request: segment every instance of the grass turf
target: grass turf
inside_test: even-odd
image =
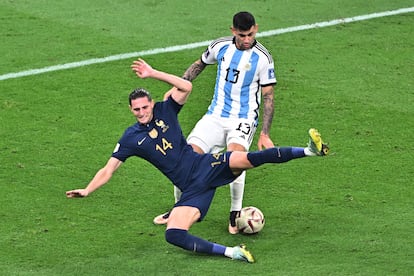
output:
[[[172,187],[159,172],[139,159],[128,160],[107,186],[85,199],[67,200],[63,191],[84,186],[105,162],[125,127],[134,122],[127,108],[127,94],[136,86],[146,86],[160,99],[166,87],[158,82],[137,80],[129,68],[132,59],[2,81],[0,94],[1,150],[0,183],[3,191],[0,233],[0,271],[6,275],[132,275],[214,275],[226,273],[293,275],[408,275],[413,271],[412,158],[414,143],[412,138],[413,120],[413,56],[414,40],[412,35],[413,15],[407,14],[259,39],[273,52],[277,65],[276,112],[271,134],[276,144],[301,146],[307,142],[306,132],[309,127],[318,127],[331,146],[333,155],[322,159],[304,159],[281,165],[266,165],[248,172],[244,204],[258,206],[266,215],[266,227],[256,236],[229,236],[226,231],[229,197],[228,187],[219,189],[206,220],[192,228],[192,233],[227,246],[245,242],[259,261],[254,265],[232,262],[225,258],[196,255],[171,246],[164,241],[163,228],[152,225],[152,217],[171,207]],[[207,34],[198,32],[204,17],[182,16],[173,20],[179,34],[162,30],[166,25],[143,20],[121,5],[118,10],[95,6],[67,9],[50,6],[47,0],[34,7],[28,2],[2,2],[1,14],[6,27],[2,32],[10,34],[1,42],[4,55],[0,73],[8,73],[94,57],[204,40],[228,34],[229,19],[234,10],[245,8],[254,12],[262,30],[314,22],[407,6],[411,1],[375,1],[375,5],[351,1],[340,9],[334,7],[335,1],[282,3],[276,14],[288,13],[283,17],[274,17],[271,3],[264,1],[259,8],[252,0],[227,12],[218,10],[218,21],[206,23]],[[180,115],[184,131],[188,133],[209,104],[215,71],[209,67],[195,82],[194,93]],[[198,57],[203,49],[148,56],[144,58],[161,69],[180,74]],[[146,14],[160,13],[158,19],[166,20],[164,7],[148,0]],[[119,18],[138,20],[127,25]],[[43,23],[33,26],[30,20],[39,20]],[[79,20],[66,16],[74,12]],[[155,31],[160,38],[151,39]],[[94,9],[96,18],[89,16]],[[104,31],[112,25],[113,31]]]

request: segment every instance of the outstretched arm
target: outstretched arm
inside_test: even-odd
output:
[[[198,59],[186,70],[182,78],[191,82],[202,72],[207,65],[200,60],[202,59]],[[163,99],[166,100],[167,100],[170,95],[171,95],[173,90],[171,90],[166,92]]]
[[[192,89],[192,85],[190,81],[184,79],[174,75],[161,71],[154,69],[142,59],[140,57],[138,60],[134,61],[131,67],[134,72],[135,72],[137,76],[143,79],[147,78],[151,78],[159,80],[168,83],[174,87],[171,93],[175,101],[180,104],[184,104],[187,100],[188,96]]]
[[[86,187],[87,188],[71,190],[66,192],[66,196],[69,198],[78,197],[85,197],[105,184],[110,180],[113,174],[119,167],[122,163],[123,162],[113,157],[111,157],[108,161],[106,165],[97,172],[94,177]]]

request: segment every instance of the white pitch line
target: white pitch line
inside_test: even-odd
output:
[[[134,57],[152,55],[163,53],[173,52],[196,48],[209,45],[210,41],[205,41],[188,44],[172,46],[164,48],[158,48],[136,52],[127,53],[100,58],[97,58],[57,65],[37,69],[33,69],[19,72],[0,75],[0,81],[15,78],[45,73],[48,72],[61,70],[85,66],[95,64],[126,59]],[[264,37],[293,32],[305,30],[325,27],[342,24],[349,23],[383,17],[401,14],[414,12],[414,7],[407,8],[403,8],[389,11],[375,13],[352,17],[303,25],[267,31],[261,32],[257,34],[257,37]]]

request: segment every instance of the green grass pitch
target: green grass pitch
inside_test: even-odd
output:
[[[124,129],[135,122],[128,109],[127,96],[132,89],[139,86],[147,87],[159,101],[167,87],[155,81],[137,79],[130,70],[131,58],[0,81],[0,271],[1,275],[411,275],[414,270],[414,191],[413,187],[414,125],[414,12],[386,17],[259,38],[273,54],[276,63],[278,83],[275,96],[275,116],[271,131],[272,138],[279,145],[304,146],[307,142],[307,129],[317,127],[331,147],[332,155],[326,158],[310,158],[279,165],[266,165],[248,172],[244,204],[260,207],[267,219],[263,232],[253,236],[229,235],[226,228],[230,199],[228,187],[219,189],[205,221],[194,226],[190,232],[209,240],[230,246],[245,243],[258,260],[252,265],[225,258],[193,254],[170,245],[164,241],[164,227],[152,225],[152,218],[170,207],[173,201],[172,186],[164,176],[146,162],[136,158],[127,161],[106,186],[84,199],[67,199],[64,191],[85,186],[99,168],[104,165]],[[0,75],[103,57],[210,40],[230,34],[231,17],[236,11],[249,10],[256,16],[260,32],[414,6],[414,0],[332,1],[252,1],[157,1],[153,0],[137,1],[11,1],[1,0],[0,5]],[[205,111],[211,99],[216,69],[210,66],[194,83],[194,89],[189,101],[179,115],[186,135]],[[143,56],[154,66],[180,76],[205,48],[199,48]],[[256,149],[256,139],[251,148]]]

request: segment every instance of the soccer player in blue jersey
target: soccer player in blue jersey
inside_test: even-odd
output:
[[[195,151],[199,153],[217,153],[226,148],[230,151],[248,151],[253,139],[258,123],[260,102],[263,97],[263,104],[262,127],[258,141],[258,149],[274,147],[269,135],[274,112],[274,88],[276,80],[273,58],[266,48],[254,38],[259,29],[254,17],[250,12],[239,12],[233,16],[232,35],[214,40],[198,60],[193,63],[186,71],[184,75],[185,79],[192,81],[209,65],[217,64],[216,84],[213,98],[207,112],[198,122],[187,138],[187,142],[192,145]],[[230,184],[231,203],[228,229],[229,233],[234,234],[239,233],[234,220],[241,210],[245,183],[245,174],[244,172]],[[168,219],[169,211],[154,218],[154,224],[165,224]],[[181,192],[175,186],[174,193],[176,202],[180,199]]]
[[[215,193],[216,188],[230,183],[246,169],[250,169],[266,163],[280,163],[307,156],[320,156],[328,153],[328,149],[315,129],[309,130],[310,142],[307,148],[291,147],[274,147],[262,151],[252,152],[237,151],[213,154],[197,154],[185,140],[177,116],[192,90],[191,82],[176,76],[154,69],[142,59],[133,62],[132,68],[139,78],[153,78],[167,83],[173,86],[167,100],[155,103],[147,90],[140,88],[133,91],[129,96],[129,107],[137,122],[126,130],[118,142],[111,156],[105,166],[99,170],[85,188],[66,191],[67,198],[78,197],[86,197],[109,181],[115,172],[129,157],[136,156],[143,158],[155,166],[176,186],[182,191],[182,196],[171,211],[167,224],[165,235],[166,241],[174,245],[190,251],[223,256],[252,263],[254,258],[244,245],[229,247],[219,244],[210,242],[190,234],[189,229],[194,223],[203,219],[206,215]]]

